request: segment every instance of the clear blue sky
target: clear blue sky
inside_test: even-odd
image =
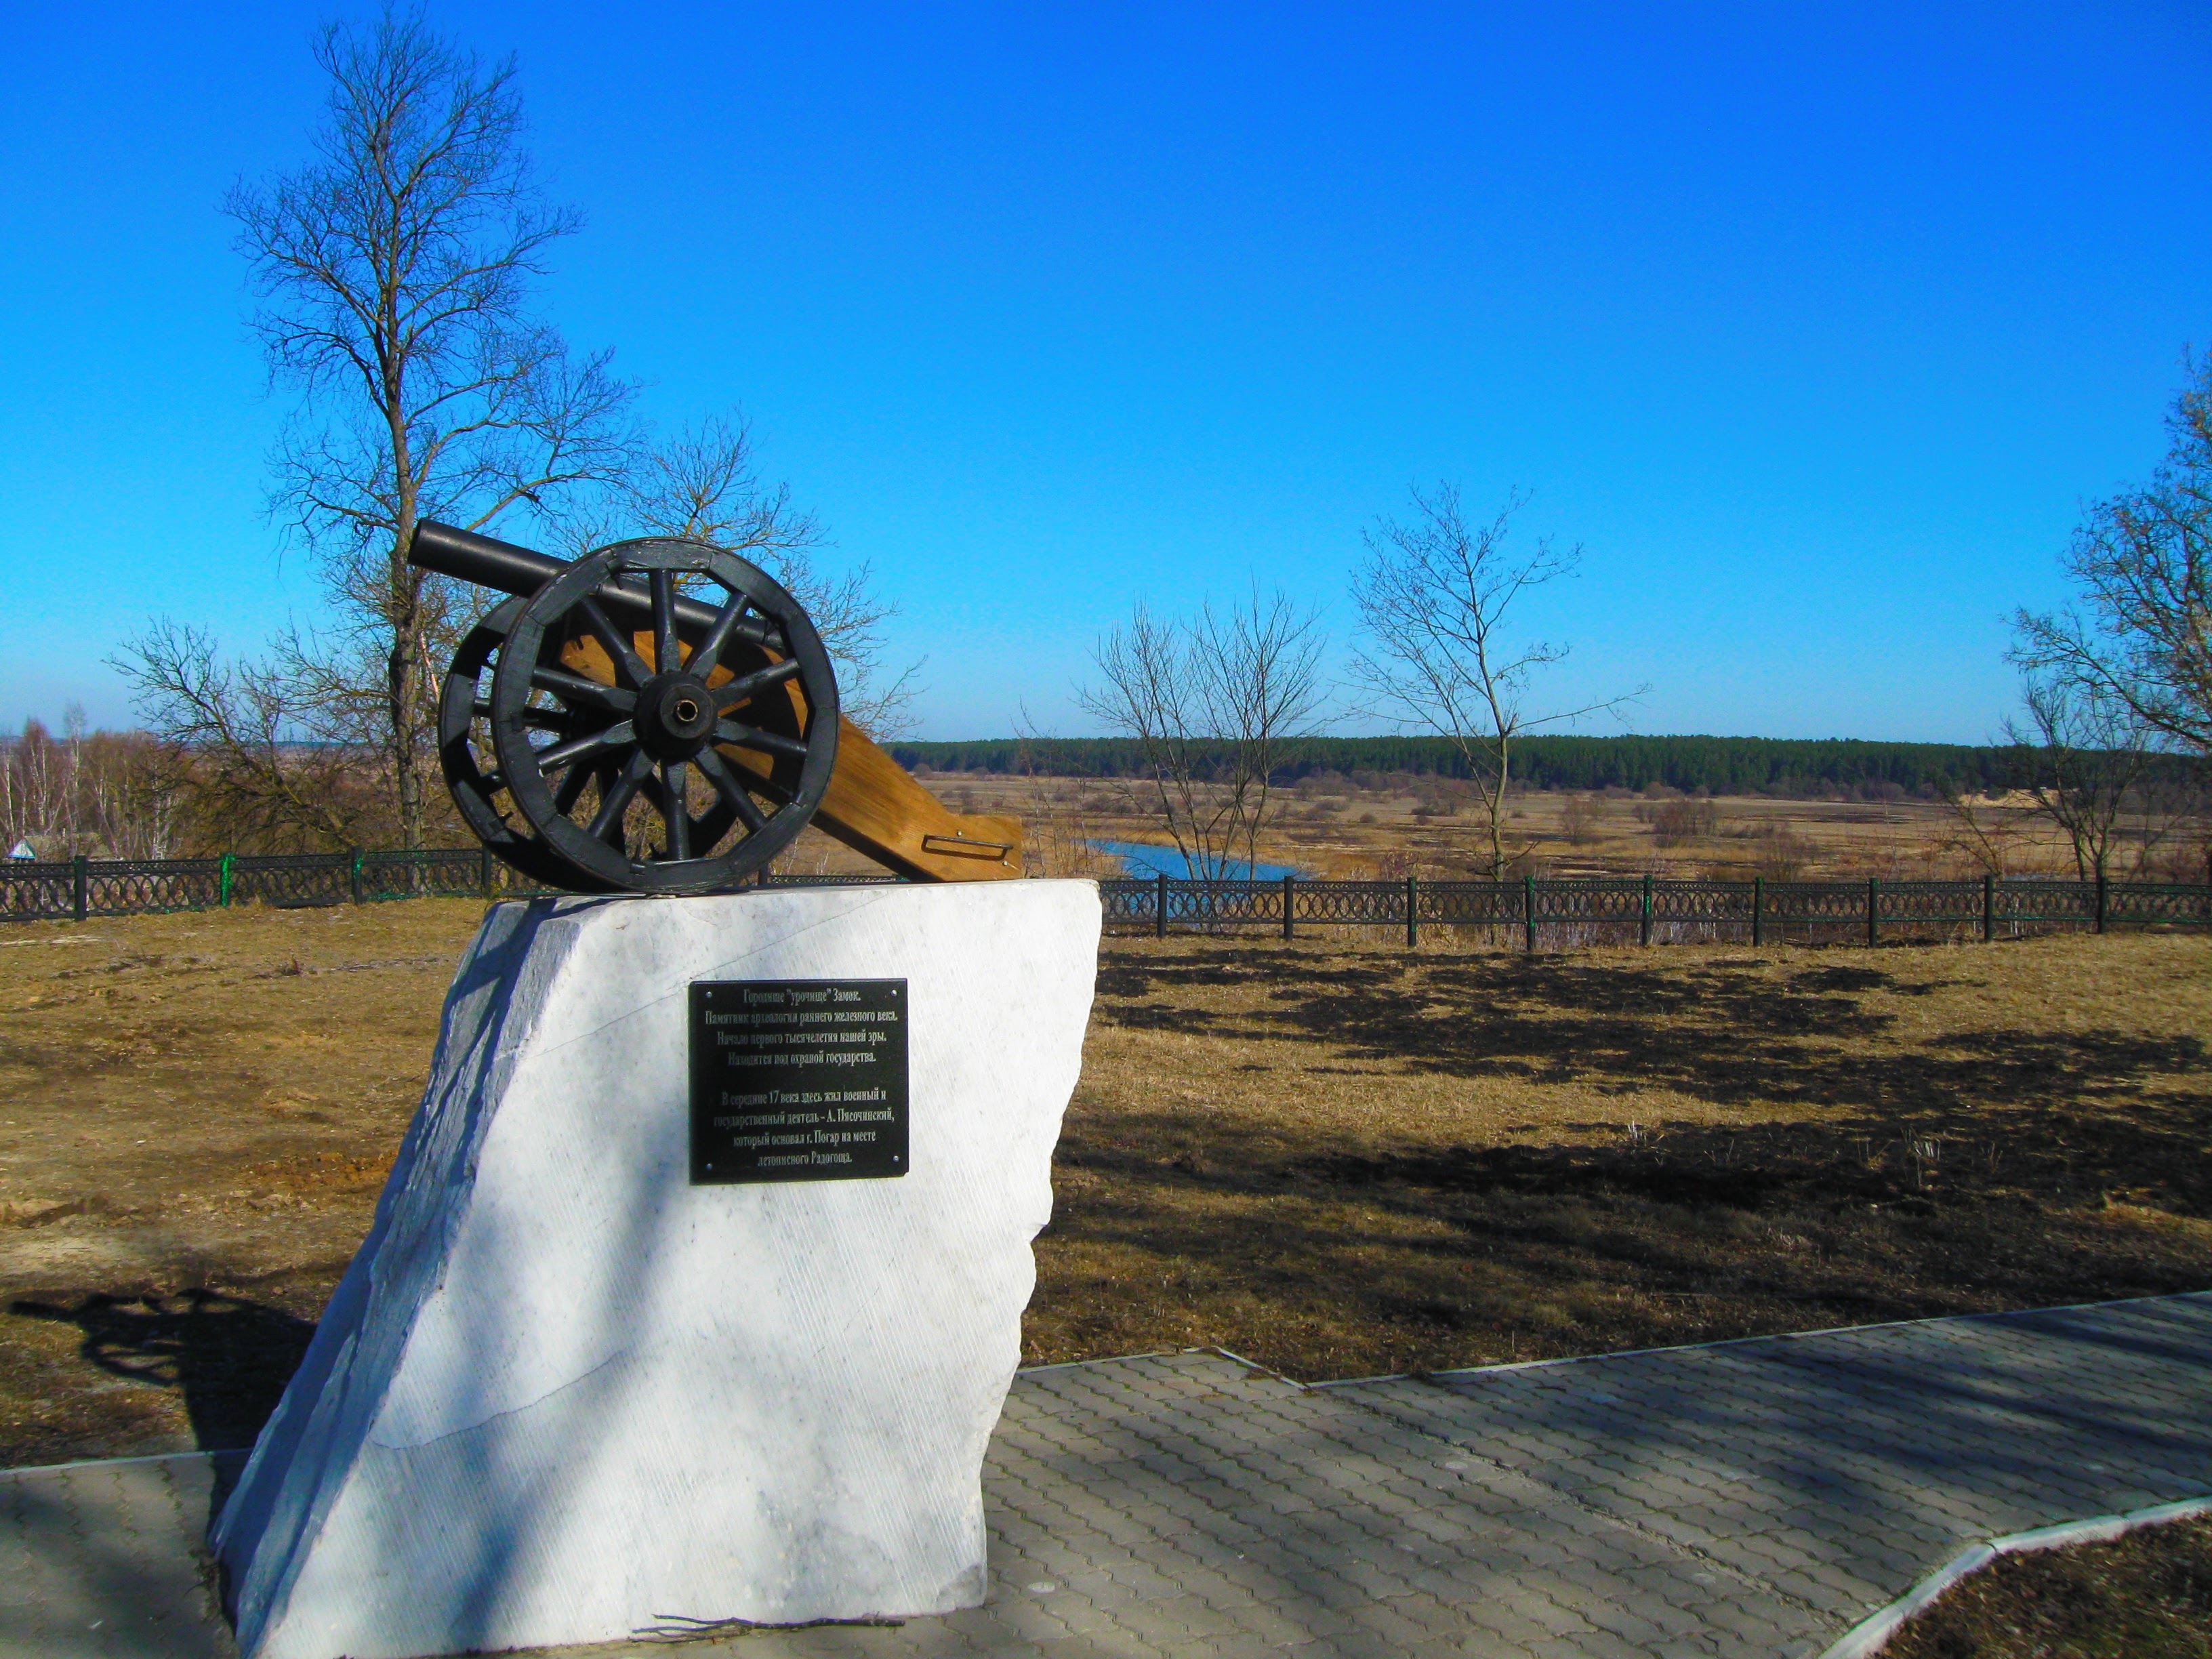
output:
[[[2089,5],[942,8],[441,3],[432,21],[488,53],[519,52],[537,156],[590,227],[561,250],[544,307],[579,347],[610,346],[664,421],[742,405],[766,463],[901,605],[897,652],[927,658],[926,736],[1001,735],[1024,703],[1044,730],[1086,730],[1068,697],[1095,637],[1139,596],[1168,611],[1261,581],[1314,603],[1341,641],[1360,527],[1419,480],[1455,478],[1475,505],[1530,489],[1526,525],[1586,545],[1586,573],[1528,618],[1574,647],[1560,698],[1651,683],[1636,730],[1979,740],[2009,708],[2006,615],[2062,597],[2056,561],[2081,504],[2148,471],[2187,346],[2212,339],[2212,13],[2197,3]],[[283,406],[265,395],[222,192],[301,160],[320,103],[305,6],[11,7],[0,82],[1,722],[83,702],[97,724],[130,718],[104,655],[154,611],[209,623],[246,648],[315,596],[261,515],[265,453]]]

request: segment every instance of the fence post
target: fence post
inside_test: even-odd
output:
[[[1878,945],[1879,929],[1879,882],[1877,878],[1869,878],[1868,884],[1867,914],[1867,942],[1869,947]]]
[[[495,875],[492,855],[489,846],[480,844],[478,860],[478,886],[481,896],[488,900],[492,896]]]
[[[2100,935],[2106,932],[2108,904],[2108,888],[2106,873],[2100,868],[2096,873],[2094,902],[2095,906],[2094,931]]]
[[[1639,944],[1648,947],[1651,943],[1654,902],[1654,877],[1647,871],[1642,878]]]
[[[1753,900],[1752,927],[1752,944],[1755,948],[1764,945],[1764,876],[1754,876]]]
[[[351,902],[357,907],[363,902],[363,882],[364,854],[361,848],[354,848],[351,854],[349,874],[349,887]]]
[[[1996,908],[1995,904],[1996,878],[1993,873],[1986,873],[1983,878],[1982,936],[1984,943],[1994,942],[1995,934]]]
[[[1287,873],[1282,878],[1282,939],[1287,942],[1294,938],[1294,912],[1293,875]]]
[[[1156,874],[1156,937],[1163,939],[1166,938],[1169,900],[1169,877],[1163,870]]]
[[[220,857],[218,873],[218,904],[220,908],[228,908],[232,901],[234,884],[234,854],[227,853]]]
[[[1406,943],[1409,949],[1415,948],[1418,944],[1417,900],[1417,884],[1415,877],[1409,875],[1405,880],[1406,923]]]
[[[74,919],[79,922],[87,920],[88,913],[88,862],[84,855],[79,854],[73,859],[72,885],[72,906]]]
[[[1534,953],[1537,948],[1535,903],[1536,899],[1535,882],[1533,874],[1524,874],[1523,884],[1524,933],[1524,948],[1527,952]]]

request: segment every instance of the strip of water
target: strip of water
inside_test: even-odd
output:
[[[1087,844],[1094,850],[1121,859],[1129,876],[1148,878],[1164,873],[1176,881],[1198,878],[1188,860],[1175,847],[1111,840],[1091,840]],[[1279,881],[1286,876],[1302,876],[1304,872],[1291,866],[1230,860],[1208,873],[1215,879]]]

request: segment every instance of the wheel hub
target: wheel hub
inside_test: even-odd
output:
[[[651,678],[638,696],[634,721],[641,744],[659,759],[675,761],[688,760],[705,748],[716,724],[717,713],[711,693],[702,681],[688,674],[671,672]]]

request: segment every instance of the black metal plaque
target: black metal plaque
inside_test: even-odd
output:
[[[698,981],[690,987],[691,1181],[696,1184],[891,1177],[908,1170],[908,981],[902,980]]]

